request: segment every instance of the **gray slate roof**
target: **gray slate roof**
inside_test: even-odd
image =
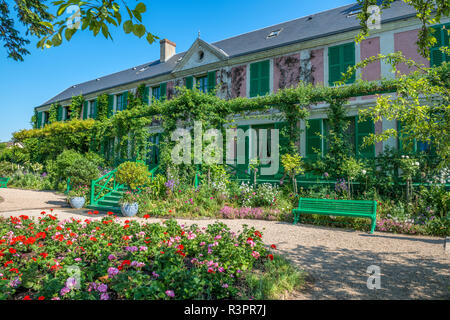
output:
[[[327,36],[360,28],[357,16],[347,17],[348,13],[358,7],[354,4],[348,5],[271,26],[212,43],[212,45],[224,51],[230,58],[268,49]],[[175,55],[165,63],[160,63],[159,59],[155,61],[99,78],[99,80],[93,80],[72,86],[46,102],[42,106],[68,99],[75,95],[92,93],[165,74],[170,73],[174,68],[179,58],[183,57],[186,51]],[[395,1],[390,8],[382,11],[382,23],[398,20],[403,18],[415,16],[415,9],[399,1]],[[277,37],[267,39],[267,35],[271,32],[283,28]]]

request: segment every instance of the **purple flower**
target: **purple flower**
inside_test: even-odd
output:
[[[108,258],[110,261],[116,259],[116,256],[112,254],[111,253],[108,257]]]
[[[102,283],[103,284],[101,284],[97,287],[97,291],[102,293],[106,293],[107,289],[108,289],[107,285]]]
[[[100,300],[109,300],[110,298],[108,294],[107,293],[103,293],[102,295],[101,293]]]
[[[113,278],[115,276],[119,273],[119,270],[117,268],[111,267],[109,268],[108,269],[108,276],[109,278]]]
[[[60,295],[61,295],[63,296],[71,291],[68,287],[63,287],[60,291]]]

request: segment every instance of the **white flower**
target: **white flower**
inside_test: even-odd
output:
[[[363,169],[362,172],[363,176],[364,175],[366,174],[366,170]]]
[[[419,162],[415,162],[415,165],[418,166],[420,165]]]

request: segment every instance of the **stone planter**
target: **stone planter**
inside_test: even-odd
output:
[[[74,197],[69,199],[69,202],[72,208],[79,209],[83,207],[85,203],[85,197]]]
[[[121,205],[121,209],[122,215],[127,217],[131,217],[136,215],[138,211],[138,203],[124,203],[122,204]]]

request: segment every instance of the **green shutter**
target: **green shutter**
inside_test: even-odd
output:
[[[259,86],[260,68],[260,64],[258,63],[254,63],[250,65],[250,97],[255,97],[258,95],[259,91]]]
[[[371,158],[375,157],[375,146],[374,144],[363,147],[364,137],[368,136],[371,134],[375,133],[374,128],[374,122],[371,120],[362,121],[358,121],[358,116],[355,120],[356,126],[356,153],[358,157],[365,158]]]
[[[163,101],[164,100],[166,99],[167,91],[167,83],[161,83],[160,86],[160,97]]]
[[[339,81],[341,77],[341,68],[340,63],[341,59],[340,54],[341,51],[339,46],[329,47],[328,51],[329,73],[329,85],[332,86],[334,85],[334,82]]]
[[[94,102],[94,109],[92,113],[93,113],[93,118],[96,119],[97,119],[98,111],[98,97]]]
[[[37,115],[37,127],[40,128],[42,127],[42,120],[43,112],[38,112]]]
[[[216,71],[211,71],[213,72],[208,72],[208,92],[213,91],[215,89],[216,83]]]
[[[113,115],[114,101],[114,95],[108,95],[108,112],[107,116],[108,118],[112,116]]]
[[[191,89],[192,91],[193,87],[193,83],[194,81],[193,76],[188,76],[190,77],[186,77],[185,80],[185,85],[187,89]]]
[[[270,61],[268,60],[254,63],[250,64],[250,97],[255,97],[259,95],[262,96],[270,92]]]
[[[310,159],[316,159],[317,155],[316,150],[322,153],[322,139],[321,135],[323,134],[323,123],[322,119],[309,119],[308,122],[309,126],[306,130],[306,157]]]
[[[126,91],[123,93],[122,100],[123,98],[122,102],[123,100],[123,106],[122,110],[126,110],[128,105],[128,91]]]
[[[342,77],[342,73],[347,72],[348,67],[355,65],[355,44],[356,43],[353,42],[331,47],[328,50],[329,74],[329,85],[333,86],[335,81],[339,81]],[[351,78],[345,82],[347,83],[353,83],[355,80],[355,74],[353,74]]]
[[[348,70],[348,68],[355,65],[355,44],[356,43],[353,42],[342,45],[342,58],[343,58],[342,62],[343,68],[341,72],[345,74]],[[355,80],[355,73],[353,73],[352,77],[348,80],[347,79],[346,83],[353,83]]]
[[[150,91],[150,87],[145,87],[144,92],[143,99],[143,103],[146,105],[150,104],[149,103],[149,97]]]
[[[63,106],[59,105],[57,107],[57,121],[62,121],[62,107]]]
[[[446,54],[439,49],[442,47],[447,47],[449,44],[449,36],[448,31],[450,28],[450,24],[446,24],[448,25],[444,25],[432,27],[435,31],[433,35],[436,39],[436,43],[430,50],[430,63],[431,67],[440,66],[444,62],[450,62],[450,56]]]
[[[271,61],[268,60],[260,62],[260,70],[259,89],[259,95],[263,96],[270,92],[270,62]]]
[[[88,101],[84,101],[83,112],[83,117],[82,119],[84,120],[88,118],[88,103],[89,103]]]
[[[249,140],[249,136],[245,135],[245,164],[241,164],[237,163],[237,152],[238,148],[236,148],[236,155],[235,153],[236,159],[235,157],[236,163],[236,174],[238,178],[247,178],[247,174],[249,173],[249,147],[250,145]],[[237,129],[242,129],[244,133],[245,134],[246,132],[250,127],[249,125],[243,125],[238,127]]]

